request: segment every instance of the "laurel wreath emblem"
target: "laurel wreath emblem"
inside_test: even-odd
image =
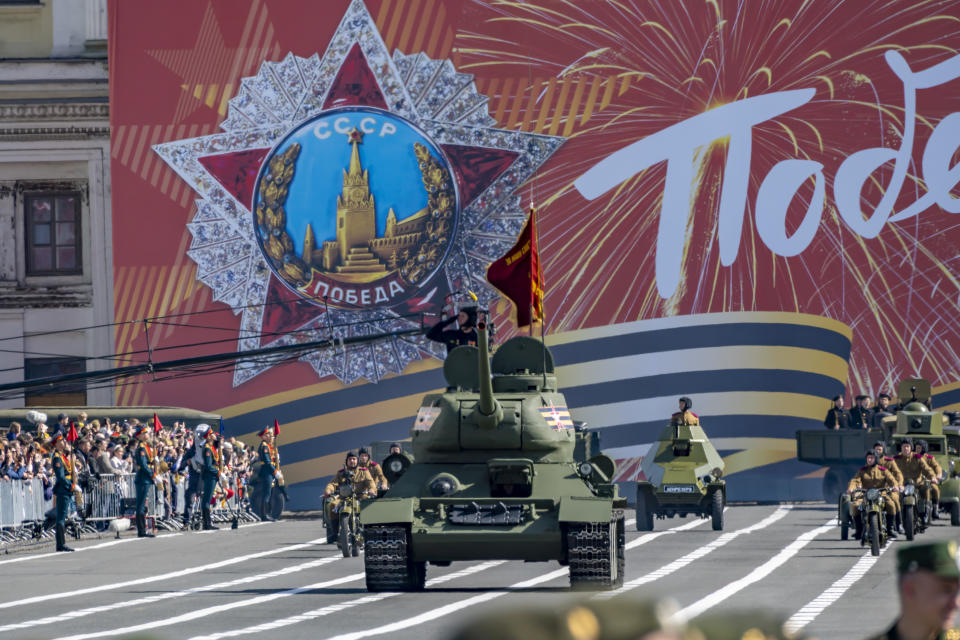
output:
[[[296,253],[293,241],[287,230],[287,219],[285,204],[301,148],[298,143],[293,143],[286,151],[271,158],[259,184],[260,200],[255,211],[257,230],[262,247],[278,273],[287,283],[298,289],[307,286],[311,277],[311,267]],[[420,284],[432,274],[442,261],[453,232],[456,197],[450,172],[429,151],[425,145],[414,143],[414,150],[424,187],[427,193],[429,217],[425,225],[423,240],[415,251],[403,248],[387,266],[398,271],[403,280],[410,284]]]

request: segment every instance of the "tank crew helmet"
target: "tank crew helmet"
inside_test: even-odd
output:
[[[684,396],[679,398],[679,402],[685,403],[684,404],[684,409],[687,410],[692,409],[693,405],[692,400],[688,397]]]
[[[913,443],[912,439],[908,438],[905,438],[899,442],[898,449],[902,449],[904,445],[908,445],[912,447],[913,447]]]
[[[352,458],[356,459],[358,456],[356,452],[351,450],[346,453],[345,458],[345,462]]]
[[[398,448],[396,449],[400,449],[402,448],[400,444],[396,442],[392,442],[394,443],[391,443],[389,448],[391,449]]]
[[[877,461],[877,455],[873,449],[868,449],[864,454],[868,464],[875,464]],[[873,457],[873,461],[872,463],[868,460]]]
[[[918,439],[915,444],[915,449],[916,447],[917,452],[926,453],[928,447],[928,443],[922,439]]]
[[[358,455],[362,455],[365,454],[369,456],[369,452],[367,448],[365,447],[361,447],[358,451]]]

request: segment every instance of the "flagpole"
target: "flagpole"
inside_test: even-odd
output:
[[[537,212],[531,199],[531,220],[533,234],[537,250],[537,270],[536,279],[531,273],[531,280],[540,286],[539,298],[540,302],[540,321],[541,341],[544,347],[542,351],[543,359],[542,367],[543,383],[544,390],[547,385],[546,358],[545,327],[546,322],[543,301],[543,287],[542,266],[540,256],[540,249],[541,247],[539,229],[535,217]],[[537,296],[533,296],[531,302],[536,303]],[[533,331],[532,322],[531,324],[531,337]]]

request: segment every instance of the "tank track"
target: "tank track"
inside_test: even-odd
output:
[[[369,525],[364,528],[365,545],[364,550],[364,561],[367,590],[372,592],[385,591],[402,591],[423,590],[425,581],[425,563],[412,561],[410,557],[409,532],[407,527],[399,525]]]
[[[571,589],[608,590],[622,586],[624,578],[624,560],[625,538],[624,515],[622,510],[614,510],[610,523],[571,523],[567,525],[566,536]]]

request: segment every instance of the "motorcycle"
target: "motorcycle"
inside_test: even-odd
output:
[[[357,557],[364,543],[362,526],[359,518],[360,502],[354,491],[353,482],[342,482],[337,490],[341,499],[337,508],[337,515],[339,523],[338,530],[338,545],[342,552],[344,557]]]
[[[885,496],[891,489],[872,488],[867,490],[857,489],[851,494],[850,499],[852,500],[862,496],[863,500],[858,507],[862,524],[862,529],[860,541],[862,547],[869,542],[872,555],[879,556],[880,548],[886,545],[887,537],[883,516],[884,512]]]
[[[929,501],[923,499],[920,492],[913,480],[906,480],[901,496],[902,511],[902,521],[907,541],[912,541],[917,533],[922,533],[925,529],[928,521]]]

